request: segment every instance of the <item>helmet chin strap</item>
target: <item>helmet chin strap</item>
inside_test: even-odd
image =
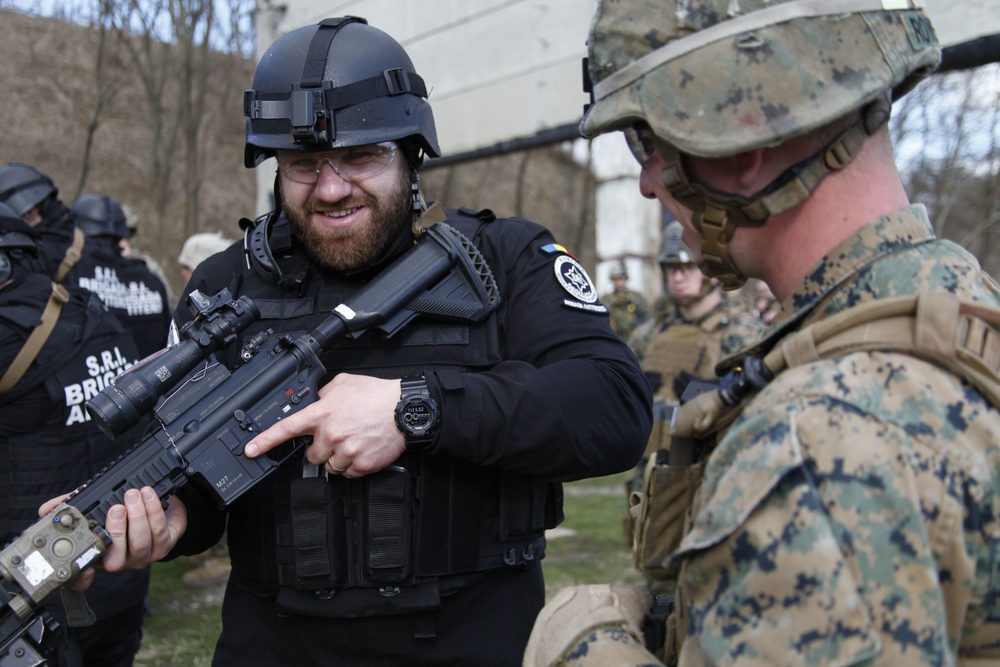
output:
[[[821,151],[790,167],[761,191],[749,197],[718,190],[689,176],[685,167],[683,157],[673,146],[657,141],[657,148],[664,161],[660,180],[677,201],[694,213],[693,222],[702,237],[701,247],[702,261],[698,266],[707,276],[716,278],[724,290],[734,290],[744,285],[747,279],[734,264],[730,253],[729,244],[738,226],[760,227],[772,216],[785,212],[808,198],[826,176],[845,167],[860,151],[866,139],[873,134],[888,120],[891,102],[887,92],[866,107],[860,118],[837,136]]]

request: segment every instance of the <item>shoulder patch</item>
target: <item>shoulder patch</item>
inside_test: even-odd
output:
[[[588,303],[594,303],[598,299],[596,291],[586,271],[578,261],[569,255],[557,257],[554,263],[555,276],[562,287],[570,294],[579,300]]]
[[[584,267],[574,258],[568,255],[561,255],[554,261],[554,272],[559,285],[576,300],[567,299],[563,302],[565,306],[587,311],[605,314],[608,312],[605,306],[599,303],[596,290]]]

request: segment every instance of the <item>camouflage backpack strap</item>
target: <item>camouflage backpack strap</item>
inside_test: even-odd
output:
[[[59,318],[62,307],[69,299],[68,293],[63,286],[53,282],[51,295],[40,319],[40,323],[35,327],[10,365],[0,380],[0,393],[4,393],[12,389],[22,378],[45,344],[52,332]]]
[[[54,278],[55,282],[61,282],[81,258],[86,239],[84,234],[79,227],[74,227],[73,234],[73,242],[67,249],[61,262]]]
[[[740,411],[741,404],[776,375],[790,367],[860,351],[886,351],[903,353],[934,363],[971,383],[994,405],[1000,407],[1000,308],[986,304],[962,300],[949,293],[927,293],[878,300],[852,308],[800,330],[781,340],[762,360],[755,357],[745,357],[743,366],[722,379],[719,390],[706,392],[685,403],[674,415],[672,437],[705,437],[730,423]]]
[[[898,352],[914,356],[942,367],[972,384],[995,406],[1000,406],[1000,308],[969,301],[963,301],[948,293],[926,293],[921,295],[879,300],[853,308],[799,331],[784,339],[765,358],[765,365],[776,374],[785,368],[858,351],[872,350]]]

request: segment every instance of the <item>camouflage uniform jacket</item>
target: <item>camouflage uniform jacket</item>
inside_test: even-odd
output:
[[[752,398],[708,459],[694,525],[670,560],[681,563],[679,603],[685,630],[680,665],[940,665],[1000,663],[1000,412],[969,385],[941,368],[903,354],[858,352],[788,369]],[[923,206],[909,206],[870,223],[827,255],[783,304],[783,312],[759,347],[765,350],[796,328],[873,299],[936,290],[991,304],[1000,303],[1000,290],[971,255],[950,242],[935,240]],[[565,664],[610,665],[659,664],[624,632],[608,630],[589,635]]]
[[[901,354],[859,352],[793,368],[781,374],[753,398],[708,460],[695,526],[672,557],[682,563],[680,584],[688,616],[680,664],[955,665],[956,656],[1000,658],[1000,412],[967,383],[938,367]],[[790,330],[873,299],[937,290],[996,305],[1000,300],[996,284],[969,254],[949,242],[935,240],[923,206],[912,206],[872,222],[827,255],[782,306],[788,316],[774,323],[768,341],[778,340]]]

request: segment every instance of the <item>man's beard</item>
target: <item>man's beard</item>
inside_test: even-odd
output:
[[[409,184],[404,173],[392,188],[379,198],[367,192],[338,204],[341,209],[356,206],[366,207],[370,223],[362,230],[346,230],[329,228],[311,223],[312,214],[320,211],[307,203],[305,207],[294,207],[286,202],[284,206],[285,213],[293,229],[304,245],[306,253],[312,261],[325,268],[337,271],[347,271],[362,268],[382,256],[408,226],[411,218]]]

